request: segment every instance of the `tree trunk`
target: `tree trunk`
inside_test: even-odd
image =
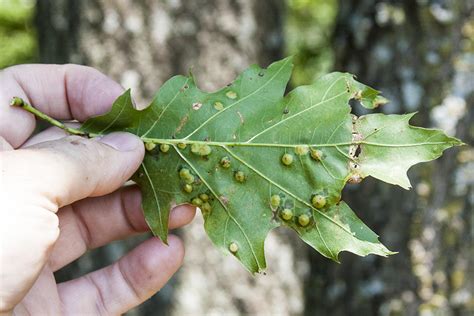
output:
[[[474,150],[466,146],[447,151],[441,159],[412,168],[410,175],[414,189],[408,192],[367,178],[361,185],[347,188],[344,197],[366,223],[382,236],[382,241],[391,249],[400,253],[387,259],[374,257],[360,258],[345,254],[341,265],[335,265],[317,254],[311,255],[311,278],[306,284],[306,315],[471,315],[474,311],[474,246],[473,242],[474,164]],[[474,46],[473,35],[474,2],[461,0],[435,1],[341,0],[334,36],[337,63],[336,68],[356,74],[361,81],[375,87],[392,101],[381,110],[387,113],[402,113],[419,111],[411,123],[442,128],[472,145],[474,139],[473,118],[474,84],[472,50]],[[356,114],[364,113],[357,107]]]
[[[282,31],[283,1],[224,0],[170,1],[136,1],[128,0],[76,1],[72,0],[50,1],[38,1],[37,23],[40,41],[41,62],[82,63],[98,68],[128,88],[132,88],[132,94],[138,104],[146,105],[165,80],[176,74],[186,74],[191,67],[202,89],[211,90],[224,86],[248,65],[256,62],[264,66],[281,56],[283,44]],[[149,302],[133,312],[137,314],[154,314],[197,315],[213,313],[230,315],[243,313],[284,314],[301,314],[304,305],[301,279],[305,270],[304,245],[299,241],[296,249],[289,244],[292,238],[283,233],[272,233],[266,245],[268,262],[271,267],[265,276],[252,277],[230,256],[225,256],[214,249],[204,232],[201,217],[199,213],[193,224],[183,230],[181,234],[185,241],[187,252],[184,266],[173,281]],[[57,275],[59,280],[72,278],[110,263],[139,241],[135,240],[127,243],[118,243],[92,252]]]

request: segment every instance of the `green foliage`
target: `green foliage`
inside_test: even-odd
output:
[[[297,56],[294,60],[295,66],[291,82],[294,87],[314,81],[322,75],[328,72],[332,69],[334,62],[334,54],[331,43],[331,37],[335,21],[338,8],[338,0],[287,0],[287,10],[285,30],[285,36],[286,50],[287,54]]]
[[[9,0],[7,1],[0,1],[0,41],[2,48],[0,51],[0,69],[11,65],[33,61],[35,57],[37,47],[36,40],[36,36],[31,24],[34,12],[35,1]]]
[[[254,65],[241,74],[232,84],[216,92],[208,93],[198,89],[192,77],[175,76],[163,85],[149,107],[141,111],[134,110],[129,90],[118,98],[109,113],[86,121],[80,130],[96,135],[117,131],[127,131],[140,136],[146,144],[160,145],[147,147],[148,151],[140,168],[133,178],[142,189],[145,217],[154,234],[166,242],[170,209],[176,204],[189,203],[200,206],[205,220],[205,229],[213,243],[222,250],[235,256],[251,272],[262,271],[266,266],[264,255],[264,241],[269,231],[277,226],[285,226],[295,230],[303,240],[323,255],[337,261],[340,251],[349,251],[362,256],[373,254],[385,256],[393,253],[378,241],[378,236],[366,226],[340,198],[344,184],[370,176],[407,188],[409,184],[406,174],[406,169],[419,162],[435,159],[447,148],[461,143],[456,139],[448,137],[440,131],[418,128],[408,125],[409,116],[370,114],[358,118],[350,114],[349,100],[357,99],[363,107],[371,109],[387,101],[375,90],[356,81],[352,75],[345,73],[331,73],[321,78],[311,85],[298,87],[284,97],[284,92],[292,70],[292,58],[287,58],[262,69]],[[159,149],[168,144],[167,150]]]

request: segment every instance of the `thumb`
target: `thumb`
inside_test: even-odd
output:
[[[46,197],[57,208],[70,204],[75,201],[91,196],[99,196],[112,192],[121,186],[138,168],[144,156],[144,147],[142,142],[137,136],[127,133],[119,132],[110,134],[98,139],[87,139],[75,136],[70,136],[57,140],[45,142],[26,148],[2,153],[2,172],[8,186],[7,190],[13,193],[21,193],[26,198],[30,192],[34,196]]]

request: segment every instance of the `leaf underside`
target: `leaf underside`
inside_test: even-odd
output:
[[[367,227],[341,199],[341,191],[347,182],[357,182],[368,175],[405,188],[411,187],[406,172],[412,165],[439,157],[444,150],[462,142],[447,136],[441,131],[410,126],[408,122],[412,115],[394,115],[370,114],[360,117],[353,116],[348,101],[355,98],[365,108],[372,109],[387,102],[377,91],[356,81],[350,73],[331,73],[321,78],[311,85],[298,87],[284,97],[284,92],[292,71],[292,57],[273,63],[266,70],[254,65],[245,71],[231,84],[216,92],[209,93],[199,90],[192,76],[175,76],[163,85],[149,106],[141,111],[134,109],[129,90],[118,98],[109,113],[87,120],[80,129],[88,133],[105,134],[115,131],[125,131],[141,136],[148,150],[141,166],[133,178],[142,190],[145,218],[153,233],[166,243],[170,209],[175,205],[192,202],[200,203],[205,222],[205,230],[214,244],[225,252],[233,254],[251,273],[265,270],[264,241],[271,228],[286,226],[296,231],[303,240],[323,255],[337,261],[340,251],[347,251],[363,256],[370,254],[385,256],[393,253],[380,243],[376,234]],[[325,204],[312,204],[314,195],[324,198]],[[288,165],[281,160],[286,153],[294,160]],[[280,202],[272,204],[276,194]]]

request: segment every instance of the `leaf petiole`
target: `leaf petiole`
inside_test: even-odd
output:
[[[88,133],[81,131],[81,130],[66,126],[65,124],[51,117],[35,108],[21,98],[19,97],[13,97],[10,102],[10,106],[19,107],[31,113],[42,120],[46,121],[52,125],[64,130],[68,133],[74,135],[89,137],[96,137],[100,135],[92,133]]]

